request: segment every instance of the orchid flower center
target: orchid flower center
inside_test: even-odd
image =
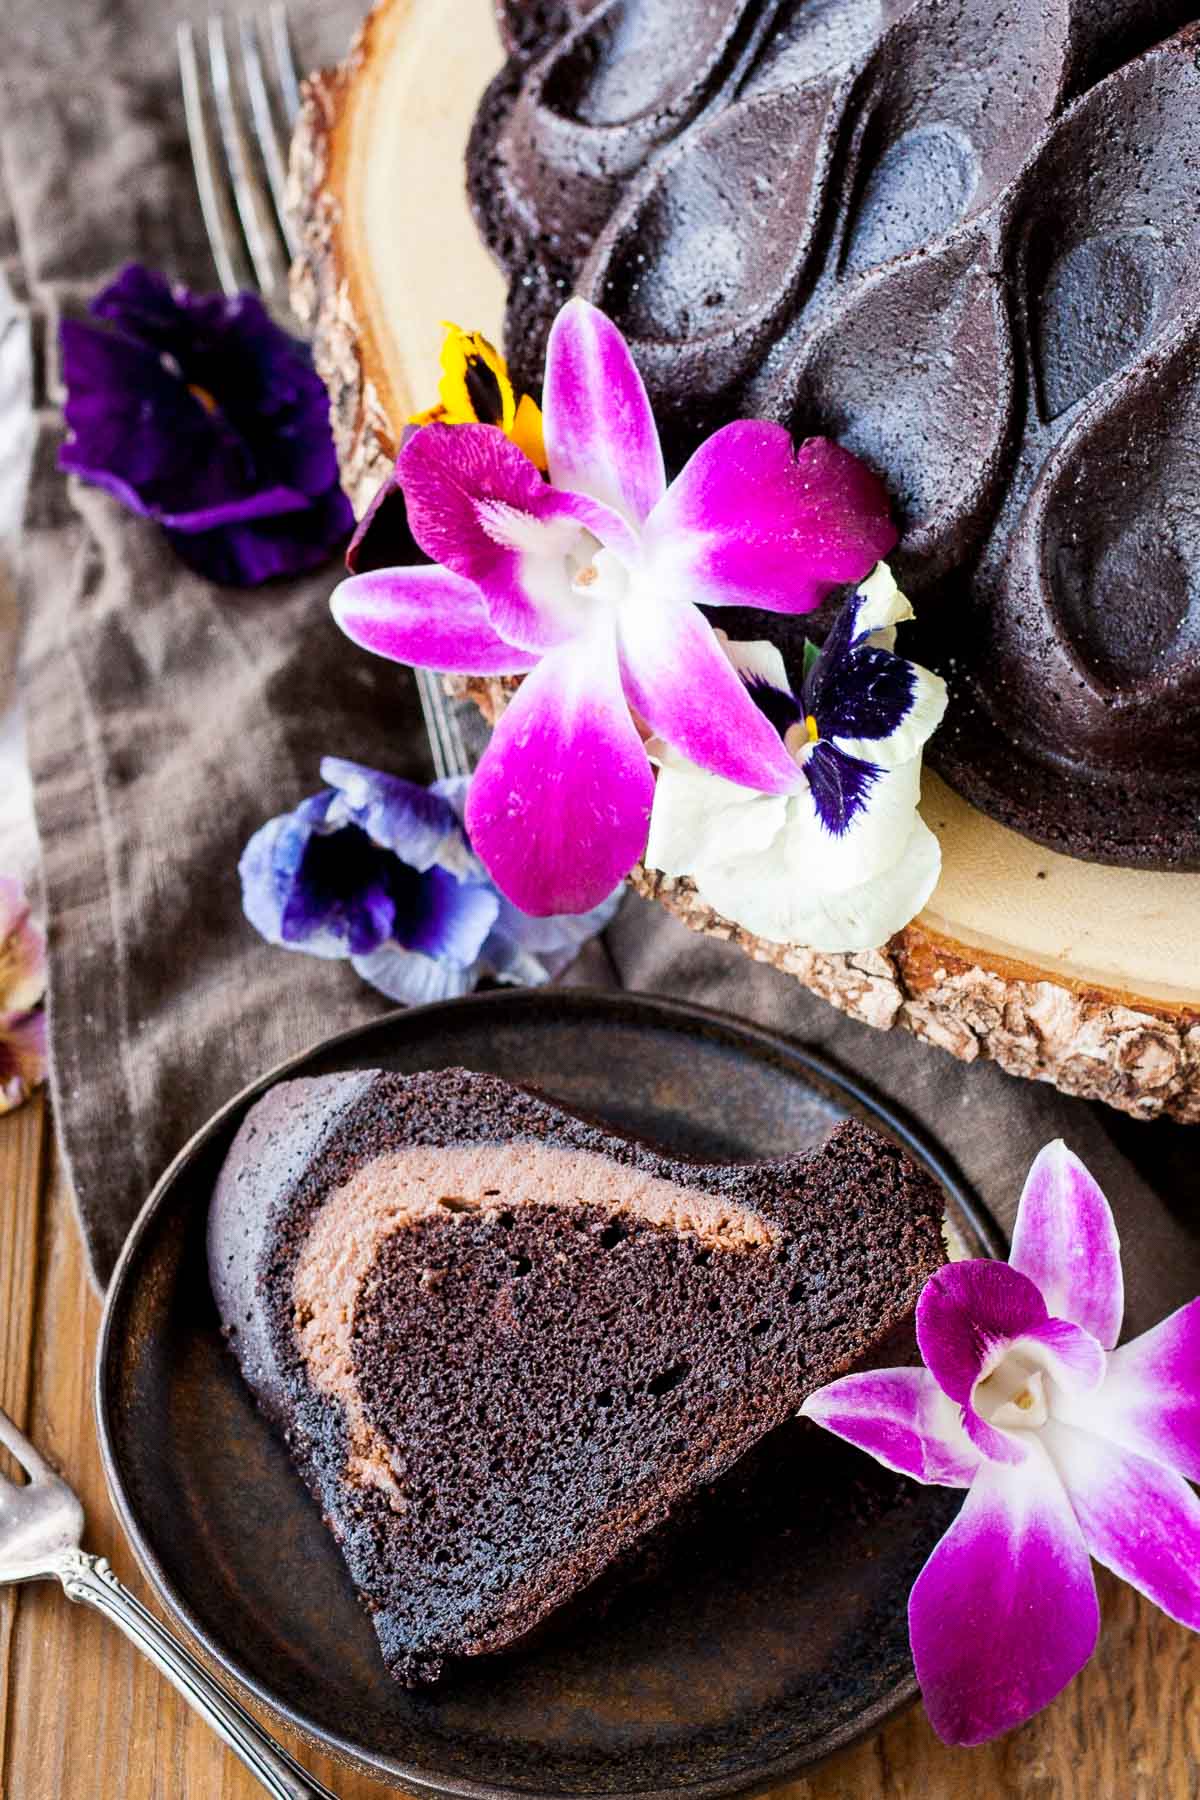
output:
[[[572,594],[591,603],[601,602],[616,603],[623,598],[628,586],[628,572],[619,557],[603,546],[589,532],[582,532],[567,556],[567,572]]]
[[[986,1423],[1007,1430],[1038,1429],[1046,1423],[1049,1411],[1045,1372],[1030,1355],[1013,1351],[1004,1355],[996,1366],[976,1384],[972,1397],[973,1408]]]

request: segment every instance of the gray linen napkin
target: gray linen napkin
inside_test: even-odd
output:
[[[214,589],[177,563],[157,528],[58,472],[56,327],[127,260],[139,260],[201,287],[215,287],[194,190],[175,69],[175,19],[205,10],[128,0],[52,0],[0,11],[0,253],[32,316],[37,346],[36,444],[20,571],[26,622],[23,664],[29,754],[41,843],[51,959],[52,1088],[55,1114],[96,1278],[105,1281],[138,1205],[175,1149],[246,1076],[324,1034],[387,1008],[344,967],[267,950],[241,916],[235,862],[254,827],[317,788],[320,755],[338,753],[421,779],[427,774],[412,684],[406,675],[366,657],[348,655],[326,608],[335,570],[250,592]],[[298,55],[311,65],[341,55],[362,10],[356,2],[290,7]]]
[[[273,1062],[386,1006],[344,966],[286,954],[260,943],[240,913],[236,858],[253,828],[315,788],[320,755],[334,752],[418,778],[429,774],[410,677],[345,646],[324,604],[336,570],[252,593],[215,590],[176,564],[155,528],[124,513],[104,494],[65,482],[53,465],[61,424],[55,407],[54,326],[130,257],[211,287],[174,81],[173,10],[137,0],[46,0],[0,17],[0,257],[21,283],[41,332],[44,377],[22,573],[28,622],[24,659],[30,750],[49,916],[54,1108],[95,1273],[104,1282],[139,1203],[172,1154],[223,1100]],[[570,976],[706,1001],[817,1045],[908,1111],[938,1139],[1001,1221],[1010,1223],[1026,1167],[1041,1143],[1061,1133],[1088,1159],[1116,1206],[1127,1246],[1131,1325],[1138,1328],[1200,1290],[1200,1242],[1190,1226],[1192,1139],[1174,1125],[1139,1126],[982,1065],[968,1067],[899,1033],[882,1035],[840,1016],[779,973],[753,965],[728,946],[695,937],[659,910],[630,897],[608,935],[607,954],[593,946]],[[336,58],[347,42],[359,8],[343,3],[293,9],[299,50],[307,62]]]

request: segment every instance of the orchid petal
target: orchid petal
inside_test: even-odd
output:
[[[411,533],[428,556],[481,589],[497,631],[507,641],[541,651],[571,637],[578,628],[581,601],[572,589],[568,560],[573,550],[599,541],[628,561],[636,554],[636,540],[620,515],[591,498],[550,488],[527,457],[494,426],[429,424],[414,434],[400,454],[395,468],[405,496]]]
[[[717,431],[698,448],[645,525],[645,543],[655,571],[665,589],[702,604],[732,604],[791,613],[811,611],[839,584],[861,581],[897,541],[883,485],[861,461],[826,439],[810,439],[797,450],[784,427],[764,421],[736,421]]]
[[[544,441],[552,484],[590,497],[618,510],[633,524],[640,525],[664,495],[665,477],[661,448],[645,386],[620,331],[602,312],[580,298],[574,298],[561,309],[548,336],[543,404]]]
[[[1059,1139],[1044,1147],[1035,1160],[1025,1183],[1014,1228],[1010,1266],[1028,1276],[1042,1292],[1049,1311],[1086,1329],[1108,1350],[1116,1343],[1124,1310],[1124,1294],[1119,1241],[1110,1208],[1099,1186],[1078,1158]]]
[[[538,986],[556,978],[574,960],[587,941],[605,929],[618,910],[626,892],[622,882],[597,906],[584,914],[564,914],[533,918],[500,895],[497,919],[479,957],[482,969],[503,983]],[[452,777],[432,783],[431,791],[448,801],[460,823],[464,823],[471,783],[468,777]],[[450,866],[443,855],[442,866]]]
[[[699,766],[740,785],[763,792],[780,794],[798,787],[800,776],[777,731],[757,708],[706,619],[692,606],[648,589],[642,581],[634,581],[618,612],[618,627],[622,677],[629,702],[656,734]]]
[[[481,524],[478,510],[481,502],[505,505],[522,514],[531,510],[546,483],[526,456],[497,428],[491,425],[430,423],[412,434],[397,458],[396,475],[406,498],[409,526],[425,555],[477,583],[495,560],[498,547]]]
[[[580,528],[562,516],[542,524],[535,516],[536,503],[547,488],[531,462],[496,427],[470,424],[451,426],[434,423],[416,432],[398,456],[396,471],[405,496],[412,535],[426,555],[482,591],[499,636],[524,648],[539,651],[570,636],[571,593],[565,557]]]
[[[1110,1354],[1103,1385],[1093,1393],[1071,1398],[1068,1405],[1055,1410],[1069,1422],[1103,1437],[1142,1457],[1159,1463],[1200,1482],[1200,1298],[1177,1310],[1160,1324]]]
[[[1067,1491],[1091,1556],[1160,1606],[1171,1617],[1193,1629],[1200,1629],[1200,1500],[1179,1474],[1084,1432],[1054,1420],[1045,1429],[1046,1445]]]
[[[852,1374],[818,1389],[801,1405],[800,1414],[871,1455],[882,1465],[924,1483],[957,1487],[970,1486],[981,1466],[981,1457],[963,1430],[959,1412],[926,1369],[894,1368]]]
[[[520,673],[535,667],[537,655],[504,642],[491,623],[482,593],[471,581],[431,564],[418,567],[382,570],[349,577],[336,587],[330,602],[336,623],[358,646],[390,660],[444,671],[481,675]]]
[[[979,1260],[954,1263],[938,1271],[927,1283],[917,1305],[917,1334],[922,1357],[946,1393],[964,1407],[964,1430],[985,1456],[994,1461],[1016,1463],[1029,1457],[1029,1433],[1006,1430],[983,1405],[980,1390],[1008,1353],[1051,1376],[1067,1394],[1095,1388],[1104,1377],[1104,1352],[1091,1335],[1069,1321],[1048,1318],[1041,1294],[1028,1278],[1003,1263]]]
[[[602,902],[640,856],[645,842],[654,787],[649,762],[622,693],[614,641],[599,627],[576,643],[548,654],[522,685],[502,716],[475,775],[466,809],[470,839],[501,891],[520,909],[535,916],[586,912]]]
[[[1019,1725],[1049,1703],[1083,1667],[1095,1648],[1100,1614],[1085,1542],[1059,1478],[1039,1443],[1019,1468],[983,1465],[957,1518],[933,1552],[914,1585],[909,1604],[910,1638],[925,1706],[935,1731],[948,1744],[974,1745]]]
[[[1015,1340],[1045,1324],[1048,1316],[1045,1301],[1031,1280],[1005,1264],[988,1258],[949,1263],[930,1277],[920,1295],[916,1311],[917,1338],[922,1358],[946,1394],[964,1407],[969,1404],[975,1385],[1002,1352]]]
[[[586,614],[604,602],[607,582],[614,581],[618,593],[625,586],[624,568],[639,555],[636,541],[616,513],[587,498],[544,487],[530,510],[522,512],[501,503],[481,502],[477,508],[479,520],[495,547],[490,565],[478,559],[478,579],[493,623],[506,639],[540,651],[570,638],[586,625]]]

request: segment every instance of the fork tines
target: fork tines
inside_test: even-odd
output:
[[[201,34],[187,21],[178,27],[178,53],[187,128],[204,221],[222,289],[228,294],[255,285],[269,300],[285,294],[288,266],[296,246],[285,203],[288,139],[299,105],[299,87],[283,4],[275,3],[263,17],[247,15],[237,20],[235,56],[230,45],[235,35],[220,15],[211,16]]]
[[[256,285],[268,301],[286,295],[287,265],[297,250],[285,203],[288,138],[301,102],[284,5],[277,0],[263,17],[242,16],[236,31],[237,56],[231,55],[231,34],[220,16],[210,16],[199,48],[195,29],[186,22],[178,29],[178,51],[187,126],[202,213],[220,284],[227,295]],[[421,669],[414,675],[437,778],[467,774],[472,766],[454,706],[444,692],[440,675]]]

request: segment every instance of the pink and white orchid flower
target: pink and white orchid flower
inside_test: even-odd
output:
[[[475,774],[466,819],[471,840],[497,885],[522,910],[533,915],[585,911],[599,903],[637,860],[646,842],[654,780],[637,722],[704,768],[763,793],[789,792],[796,770],[773,726],[755,706],[698,607],[727,604],[798,613],[813,609],[835,586],[860,581],[897,540],[882,485],[856,458],[825,439],[809,440],[797,450],[784,427],[761,421],[732,422],[705,441],[669,487],[648,395],[619,330],[597,309],[575,298],[560,311],[549,336],[543,410],[549,484],[501,430],[485,425],[425,425],[404,447],[396,464],[413,535],[433,564],[360,573],[341,584],[332,598],[335,619],[356,644],[397,661],[476,675],[526,674]]]
[[[970,1261],[949,1264],[928,1281],[917,1307],[917,1337],[925,1368],[886,1369],[847,1376],[812,1394],[801,1412],[886,1465],[923,1483],[968,1488],[967,1501],[916,1580],[909,1604],[910,1643],[927,1711],[938,1736],[953,1744],[976,1744],[1020,1724],[1052,1700],[1086,1663],[1095,1645],[1100,1621],[1090,1556],[1144,1593],[1175,1620],[1200,1630],[1200,1500],[1187,1482],[1200,1480],[1200,1298],[1117,1349],[1125,1299],[1118,1240],[1108,1202],[1082,1163],[1059,1140],[1036,1158],[1020,1200],[1009,1263]]]

